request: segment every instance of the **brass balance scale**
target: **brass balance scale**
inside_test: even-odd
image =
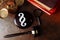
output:
[[[0,17],[2,18],[6,18],[8,16],[9,10],[11,10],[15,11],[18,5],[22,5],[24,2],[24,0],[8,0],[10,1],[6,0],[0,0]]]

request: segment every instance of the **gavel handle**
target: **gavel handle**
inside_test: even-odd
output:
[[[17,33],[13,34],[9,34],[3,37],[8,38],[18,36],[26,34],[31,34],[31,31],[27,31],[29,32]]]
[[[37,17],[38,25],[42,24],[41,23],[40,20],[40,16]]]

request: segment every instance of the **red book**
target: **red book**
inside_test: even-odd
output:
[[[43,11],[49,15],[53,14],[56,10],[56,8],[57,0],[28,0],[28,2],[29,2],[35,6]]]

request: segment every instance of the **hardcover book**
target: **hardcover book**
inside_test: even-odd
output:
[[[56,10],[56,8],[57,0],[28,0],[28,2],[29,2],[35,6],[43,11],[49,15],[53,14]]]

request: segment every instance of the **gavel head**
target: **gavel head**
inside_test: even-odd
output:
[[[43,33],[42,27],[39,26],[41,25],[36,25],[38,26],[34,26],[32,32],[32,33],[34,37],[41,36]]]

